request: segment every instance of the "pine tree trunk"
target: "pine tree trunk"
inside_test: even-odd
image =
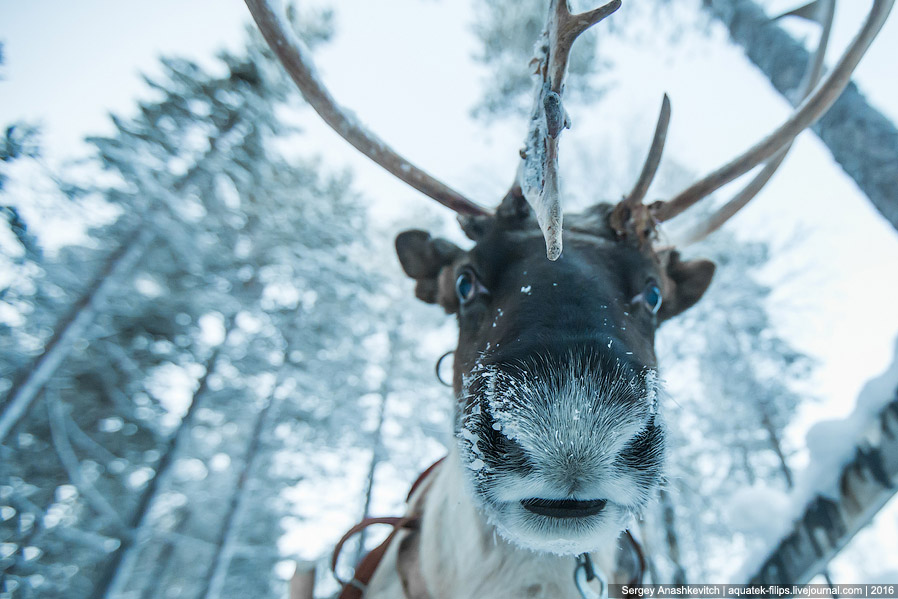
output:
[[[780,469],[786,483],[788,489],[792,489],[794,485],[792,472],[788,464],[782,447],[782,443],[769,413],[769,405],[765,402],[760,402],[762,421],[762,425],[768,434],[768,439],[773,450],[777,456]]]
[[[152,599],[155,597],[163,596],[165,589],[160,586],[160,582],[163,581],[167,571],[170,567],[175,553],[175,541],[169,537],[162,545],[154,558],[154,563],[149,575],[147,584],[143,585],[140,594],[139,599]],[[178,508],[174,516],[175,521],[170,530],[179,530],[186,524],[190,517],[191,513],[189,507],[183,506]]]
[[[249,481],[256,468],[256,462],[262,443],[263,432],[270,428],[269,415],[277,412],[276,407],[279,403],[272,392],[267,401],[256,416],[249,444],[243,459],[243,466],[238,476],[220,532],[215,542],[215,547],[209,569],[202,584],[201,591],[195,596],[199,599],[219,598],[222,591],[233,554],[232,550],[239,528],[239,517],[244,508],[249,487]]]
[[[388,397],[392,390],[392,382],[396,363],[396,353],[394,349],[397,344],[397,323],[393,323],[389,335],[389,344],[387,350],[389,357],[387,369],[379,390],[380,400],[377,424],[373,433],[372,454],[366,481],[366,490],[362,512],[361,521],[370,516],[370,508],[373,492],[375,475],[377,466],[382,458],[383,445],[382,438],[382,429],[385,417]],[[358,543],[353,565],[357,565],[364,556],[367,529],[362,529],[358,536]]]
[[[44,351],[10,389],[0,417],[0,443],[2,443],[38,396],[40,392],[70,351],[76,340],[83,335],[94,320],[116,282],[131,272],[156,236],[155,229],[148,227],[135,236],[129,235],[124,238],[134,240],[125,242],[110,255],[104,267],[67,314],[55,327],[55,332],[46,345]]]
[[[674,571],[672,583],[678,585],[682,585],[686,584],[686,575],[684,567],[682,565],[682,559],[680,552],[678,535],[676,531],[675,520],[675,513],[673,501],[667,491],[662,489],[660,492],[660,500],[662,508],[663,520],[665,535],[668,547],[668,555],[674,567]]]
[[[122,238],[127,240],[112,252],[102,270],[92,282],[64,318],[58,322],[53,335],[46,345],[42,354],[15,381],[0,409],[0,442],[1,444],[23,416],[70,351],[74,343],[90,326],[116,282],[131,272],[157,236],[157,226],[153,221],[153,209],[150,209],[138,222],[137,226]],[[223,126],[217,136],[209,139],[210,148],[204,156],[182,177],[172,185],[170,191],[176,194],[190,186],[218,152],[219,142],[228,138],[239,120],[235,112]]]
[[[117,596],[124,587],[138,557],[142,546],[152,533],[147,521],[150,506],[158,493],[165,488],[162,483],[167,479],[171,467],[193,425],[193,421],[207,387],[209,377],[215,370],[218,359],[234,326],[233,316],[226,321],[224,340],[213,351],[205,365],[205,371],[200,380],[189,407],[182,419],[176,432],[171,436],[156,468],[156,473],[147,484],[129,521],[133,534],[124,540],[107,562],[91,594],[91,599],[98,599]]]
[[[283,400],[276,397],[276,391],[283,382],[287,367],[280,369],[267,401],[259,411],[253,424],[253,428],[240,471],[229,502],[219,535],[216,540],[211,562],[201,586],[200,592],[196,594],[197,599],[218,599],[221,595],[233,555],[242,515],[245,510],[250,481],[258,466],[257,462],[262,448],[263,436],[275,426],[279,407]],[[291,338],[283,352],[284,364],[289,362],[288,358],[297,340]],[[300,328],[293,334],[299,337]]]
[[[898,197],[893,191],[898,188],[898,130],[890,120],[869,104],[857,87],[851,82],[829,111],[812,128],[830,150],[834,158],[867,196],[876,209],[898,230]],[[703,0],[704,7],[727,27],[733,41],[743,47],[749,59],[768,77],[775,88],[784,95],[798,87],[810,55],[803,46],[775,23],[771,22],[761,7],[752,0]]]

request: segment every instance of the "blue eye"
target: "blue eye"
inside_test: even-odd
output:
[[[473,274],[469,271],[465,271],[458,275],[456,282],[456,292],[460,302],[466,304],[473,300],[476,295],[476,280]]]
[[[655,281],[649,281],[645,288],[641,294],[641,299],[647,309],[653,314],[657,314],[662,304],[662,296],[660,288]]]

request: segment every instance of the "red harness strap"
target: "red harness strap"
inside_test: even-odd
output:
[[[420,524],[420,514],[413,513],[407,516],[399,517],[366,518],[351,528],[340,540],[335,547],[332,558],[331,567],[335,577],[343,587],[337,599],[362,599],[365,590],[388,548],[398,532],[404,529],[418,531]],[[356,567],[352,581],[343,581],[336,575],[336,565],[343,546],[349,539],[366,528],[376,524],[388,524],[393,526],[393,530],[383,542],[365,556]],[[421,473],[412,486],[407,497],[408,503],[415,492],[445,458],[441,458]]]
[[[405,501],[409,502],[417,489],[446,458],[445,456],[437,461],[422,472],[412,485]]]
[[[367,518],[351,528],[341,539],[335,547],[331,565],[334,575],[343,587],[337,599],[361,599],[367,586],[388,548],[398,532],[403,529],[417,529],[419,524],[419,517],[388,517],[386,518]],[[336,564],[343,545],[347,540],[365,528],[374,524],[391,524],[394,528],[385,540],[362,559],[355,569],[353,578],[349,581],[343,581],[336,576]]]

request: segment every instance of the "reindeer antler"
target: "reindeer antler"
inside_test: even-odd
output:
[[[610,216],[610,225],[621,236],[634,236],[641,243],[645,241],[654,229],[654,221],[650,211],[642,202],[656,174],[661,159],[670,121],[671,107],[669,97],[664,93],[661,109],[649,151],[641,173],[631,192],[615,207]]]
[[[772,133],[736,158],[679,193],[667,202],[659,202],[650,207],[656,220],[662,222],[671,219],[724,185],[743,175],[762,162],[771,158],[794,140],[799,133],[810,126],[828,110],[848,84],[852,73],[882,27],[892,8],[895,0],[875,0],[863,26],[829,75],[810,96],[806,98],[786,121]]]
[[[728,201],[708,216],[699,220],[678,241],[676,245],[682,247],[701,241],[719,228],[752,200],[770,180],[784,160],[793,145],[791,140],[770,159],[765,164],[762,170],[741,190]],[[833,24],[836,0],[817,0],[773,19],[777,20],[789,16],[796,16],[819,23],[822,28],[817,47],[809,62],[802,80],[792,102],[794,106],[800,104],[813,90],[822,77],[825,56]]]
[[[572,14],[567,0],[551,0],[546,26],[537,45],[537,53],[532,62],[536,67],[537,78],[527,137],[522,153],[523,163],[520,172],[520,183],[524,196],[533,209],[546,241],[548,258],[555,261],[562,252],[562,219],[558,173],[558,143],[561,130],[570,127],[570,121],[562,102],[567,65],[572,45],[579,35],[617,10],[622,2],[615,0],[593,10],[578,14]]]
[[[445,206],[461,214],[472,215],[489,215],[488,211],[469,200],[456,191],[436,179],[400,155],[373,133],[369,131],[335,101],[318,77],[308,48],[295,34],[283,15],[283,10],[275,11],[270,0],[244,0],[263,36],[296,84],[306,100],[326,123],[353,146],[396,177]]]

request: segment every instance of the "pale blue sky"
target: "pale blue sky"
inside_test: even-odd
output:
[[[487,205],[502,195],[512,176],[524,127],[519,122],[477,123],[468,114],[478,97],[483,71],[470,58],[478,49],[471,33],[471,4],[452,1],[393,0],[386,3],[344,0],[336,5],[339,37],[316,56],[321,73],[337,98],[399,150],[447,182]],[[898,295],[896,278],[881,276],[898,263],[898,241],[893,230],[875,213],[831,159],[819,140],[806,133],[769,187],[732,225],[741,234],[786,244],[800,227],[806,239],[768,269],[780,285],[774,300],[784,304],[774,312],[802,349],[820,355],[825,364],[842,365],[821,368],[821,388],[839,407],[820,407],[820,415],[846,413],[863,381],[879,372],[890,360],[898,315],[888,307],[856,310],[871,297],[892,298]],[[80,138],[109,128],[107,112],[129,113],[147,90],[137,73],[155,73],[160,54],[181,54],[209,64],[216,48],[241,45],[248,16],[240,0],[77,1],[39,0],[0,5],[0,37],[5,43],[4,81],[0,82],[0,118],[5,122],[24,117],[43,124],[45,148],[51,159],[83,153]],[[678,47],[664,47],[663,35],[654,43],[608,43],[606,57],[621,66],[613,91],[595,110],[571,114],[575,124],[562,145],[570,182],[582,177],[586,159],[600,160],[637,140],[649,140],[661,93],[669,92],[674,106],[667,155],[704,173],[752,143],[786,116],[788,107],[741,55],[741,51],[725,43],[725,33],[716,29],[711,37],[685,36]],[[398,214],[428,202],[359,155],[307,113],[302,115],[307,141],[285,151],[323,155],[329,165],[353,167],[359,185],[384,214]],[[898,19],[894,15],[858,71],[861,85],[887,113],[898,118],[898,86],[893,57],[898,55]],[[612,180],[568,185],[566,192],[574,203],[592,195],[618,197],[633,175],[619,172]],[[846,44],[868,3],[840,3],[832,55]],[[767,1],[779,11],[792,5],[784,0]]]
[[[137,73],[157,73],[158,56],[169,54],[185,54],[204,61],[223,45],[239,47],[242,41],[246,9],[242,2],[223,0],[156,0],[152,1],[80,0],[75,1],[33,0],[22,2],[3,0],[0,4],[0,39],[4,44],[5,63],[2,70],[4,80],[0,82],[0,116],[3,122],[22,118],[43,123],[46,150],[54,156],[75,151],[82,136],[108,128],[108,111],[130,112],[135,98],[147,93]]]
[[[338,38],[317,55],[320,71],[337,98],[405,155],[486,205],[501,196],[512,176],[523,129],[517,121],[485,125],[470,120],[469,111],[478,98],[483,71],[470,60],[477,47],[470,31],[471,4],[446,1],[395,0],[385,3],[346,0],[337,4]],[[898,265],[898,239],[830,159],[828,152],[813,135],[804,135],[771,185],[732,225],[741,234],[786,244],[800,227],[805,240],[768,269],[780,285],[774,299],[784,305],[773,311],[801,348],[823,358],[821,389],[842,407],[818,409],[824,414],[846,412],[862,383],[889,363],[898,317],[888,301],[879,311],[867,298],[894,298],[898,293],[894,277],[882,275]],[[154,73],[159,55],[180,54],[208,63],[216,48],[241,45],[248,13],[240,0],[142,1],[93,0],[9,2],[0,3],[0,37],[5,43],[4,81],[0,81],[0,118],[5,123],[22,117],[43,123],[45,152],[54,159],[83,153],[82,136],[106,130],[109,110],[128,113],[147,92],[138,72]],[[608,58],[622,67],[612,92],[594,111],[572,114],[575,124],[562,145],[570,182],[581,176],[586,155],[598,160],[637,140],[649,140],[660,95],[668,91],[674,106],[667,155],[701,173],[715,167],[773,128],[788,112],[785,104],[718,29],[710,38],[686,35],[677,47],[658,47],[666,41],[607,44]],[[428,203],[360,156],[308,114],[302,115],[308,141],[287,152],[324,155],[329,165],[353,167],[360,188],[387,214],[404,213],[409,203]],[[859,69],[860,84],[887,113],[898,118],[898,86],[893,57],[898,55],[898,19],[894,15]],[[630,173],[618,173],[620,179],[567,186],[572,202],[595,194],[616,198],[629,183]],[[834,42],[834,53],[846,44],[868,3],[841,3]],[[768,4],[784,10],[790,2],[770,0]]]

